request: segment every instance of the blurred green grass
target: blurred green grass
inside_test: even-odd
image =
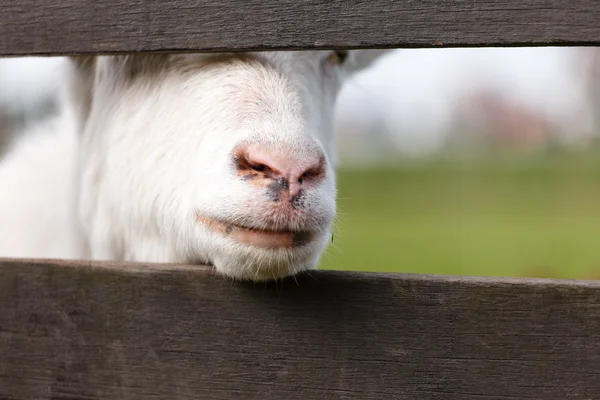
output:
[[[420,162],[390,164],[368,169],[341,169],[338,173],[338,215],[333,243],[322,259],[321,269],[490,276],[512,276],[578,278],[600,278],[600,154],[575,153],[550,156],[518,157],[485,156],[469,160],[439,159]]]

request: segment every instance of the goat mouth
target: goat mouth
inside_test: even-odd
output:
[[[285,248],[289,249],[301,247],[311,242],[314,237],[315,233],[307,231],[273,230],[266,230],[253,228],[226,222],[204,216],[196,211],[196,219],[213,231],[221,234],[250,246],[258,247],[268,249],[274,249]]]

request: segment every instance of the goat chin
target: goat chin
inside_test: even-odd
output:
[[[332,130],[335,100],[344,76],[372,63],[377,57],[353,51],[348,55],[327,51],[206,55],[155,55],[80,57],[68,60],[70,70],[61,114],[22,134],[22,139],[0,163],[0,257],[83,259],[213,264],[218,272],[237,279],[263,280],[275,279],[316,267],[331,234],[336,195]]]

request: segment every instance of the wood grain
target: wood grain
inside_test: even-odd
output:
[[[600,45],[600,2],[592,0],[381,0],[247,0],[243,2],[231,0],[4,0],[0,4],[0,55],[33,55],[170,51],[207,51],[277,49],[392,47],[565,45]]]
[[[214,275],[209,268],[180,266],[0,260],[0,399],[20,400],[43,399],[61,400],[200,399],[315,399],[600,399],[600,282],[496,279],[320,272],[271,285],[234,283]]]

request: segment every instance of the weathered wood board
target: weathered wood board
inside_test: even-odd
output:
[[[0,260],[0,400],[178,399],[316,399],[600,399],[600,282],[584,281],[534,280],[317,272],[273,284],[234,283],[213,274],[209,268],[186,266]]]
[[[34,55],[135,52],[142,51],[207,51],[279,49],[391,47],[555,45],[600,45],[600,2],[592,0],[448,0],[249,0],[241,2],[236,0],[22,0],[3,0],[0,4],[0,55]]]

